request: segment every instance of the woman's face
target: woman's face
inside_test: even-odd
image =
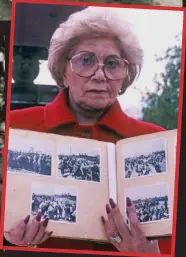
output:
[[[115,101],[117,97],[119,89],[121,88],[124,79],[115,80],[115,81],[109,79],[105,76],[102,65],[97,70],[92,76],[87,78],[81,77],[72,71],[70,61],[67,64],[64,76],[64,83],[66,87],[69,87],[70,101],[74,101],[77,105],[86,110],[101,110],[106,108],[112,105]],[[121,57],[120,50],[117,44],[114,40],[107,38],[95,38],[83,40],[76,46],[71,57],[75,56],[81,52],[89,52],[94,53],[97,58],[99,62],[103,64],[105,60],[108,56],[116,56]]]

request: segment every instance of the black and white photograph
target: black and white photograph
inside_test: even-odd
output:
[[[100,156],[99,149],[93,149],[81,148],[76,146],[70,145],[60,145],[58,148],[58,177],[63,178],[94,182],[100,182]]]
[[[8,172],[18,173],[22,173],[32,175],[36,175],[51,176],[52,164],[52,142],[47,140],[43,141],[25,138],[15,137],[10,136],[9,138],[8,161]]]
[[[42,213],[42,218],[46,219],[47,217],[50,221],[54,221],[68,223],[72,223],[72,224],[77,222],[77,212],[78,194],[77,189],[59,185],[37,184],[32,184],[31,189],[31,215],[37,215],[38,211]]]
[[[139,177],[153,175],[161,174],[165,172],[167,172],[167,148],[166,139],[164,138],[158,138],[160,139],[147,140],[136,143],[125,144],[124,147],[124,176],[126,179]]]
[[[169,197],[169,193],[168,184],[164,183],[165,184],[160,184],[148,186],[132,188],[127,188],[124,193],[125,197],[129,197],[131,199],[135,206],[138,217],[139,222],[142,223],[148,223],[158,221],[166,220],[170,219],[170,212]]]

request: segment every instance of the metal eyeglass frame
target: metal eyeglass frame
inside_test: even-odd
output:
[[[80,75],[75,71],[74,70],[72,66],[72,62],[73,58],[74,58],[79,55],[81,54],[79,53],[75,55],[71,58],[69,58],[71,69],[74,72],[79,76],[82,77],[86,78],[91,77],[94,75],[95,75],[95,74],[99,68],[99,67],[103,66],[103,69],[102,69],[106,78],[110,80],[115,81],[122,79],[124,79],[128,76],[128,65],[127,67],[126,75],[122,78],[116,79],[111,79],[106,75],[105,70],[105,64],[101,63],[99,63],[98,59],[94,53],[90,52],[85,52],[83,53],[88,53],[92,54],[90,53],[94,54],[95,57],[97,61],[97,67],[93,74],[88,76],[82,76]],[[129,61],[125,59],[117,57],[127,63],[127,66],[128,64],[129,66]]]

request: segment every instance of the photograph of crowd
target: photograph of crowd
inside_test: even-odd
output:
[[[170,217],[169,195],[168,189],[168,185],[166,184],[160,184],[158,185],[157,185],[142,187],[126,189],[125,194],[125,196],[130,197],[133,202],[135,206],[138,218],[141,224],[142,223],[158,221],[171,218]]]
[[[167,167],[166,146],[166,141],[163,137],[159,139],[153,140],[148,140],[141,142],[129,144],[124,145],[124,164],[125,178],[131,178],[149,175],[156,175],[167,171]]]
[[[33,186],[32,184],[32,196],[31,211],[31,215],[37,215],[38,212],[41,212],[44,219],[47,218],[52,221],[64,222],[71,223],[76,223],[77,219],[76,215],[77,207],[77,190],[62,186],[34,184]]]
[[[100,182],[100,156],[97,150],[93,150],[77,148],[77,147],[69,145],[63,145],[63,147],[60,147],[58,154],[58,176],[64,178],[81,180],[88,181],[96,182]]]
[[[52,156],[49,150],[47,149],[51,149],[51,144],[47,145],[47,141],[41,143],[40,141],[26,139],[14,138],[10,137],[9,147],[8,154],[8,170],[9,172],[39,175],[51,176],[51,168]]]

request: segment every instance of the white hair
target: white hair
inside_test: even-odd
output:
[[[48,62],[48,66],[50,71],[53,78],[59,86],[63,84],[63,76],[65,69],[67,59],[74,46],[78,44],[82,39],[89,38],[104,36],[104,37],[113,38],[118,44],[121,50],[121,54],[128,60],[129,64],[129,70],[128,75],[123,84],[120,94],[124,93],[127,87],[132,84],[135,79],[140,72],[142,67],[143,59],[143,50],[133,29],[131,24],[125,17],[121,16],[121,12],[119,13],[117,12],[117,8],[103,7],[89,7],[81,11],[76,12],[69,16],[68,20],[60,24],[54,33],[52,37],[50,42]]]

